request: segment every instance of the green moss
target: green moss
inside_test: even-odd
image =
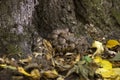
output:
[[[115,18],[120,25],[120,11],[116,9],[112,9],[112,14]]]
[[[93,0],[91,1],[95,4],[99,4],[100,6],[101,0]]]
[[[0,28],[1,35],[0,33],[1,42],[0,43],[1,43],[0,46],[0,50],[1,48],[4,52],[5,50],[5,53],[11,54],[12,53],[18,53],[22,52],[20,47],[18,46],[20,41],[19,35],[16,35],[16,34],[9,31],[9,29]],[[10,26],[9,28],[11,28]]]
[[[6,46],[7,52],[8,53],[13,54],[20,53],[21,52],[21,48],[14,44],[10,44]]]

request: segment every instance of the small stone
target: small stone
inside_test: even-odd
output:
[[[70,49],[75,49],[75,45],[76,44],[73,43],[69,44]]]
[[[61,46],[57,45],[56,48],[57,51],[61,51],[62,50]]]
[[[56,40],[58,37],[58,35],[57,34],[54,34],[50,37],[53,37],[51,38]]]
[[[59,36],[63,38],[66,38],[68,35],[65,33],[60,33]]]
[[[66,33],[70,31],[68,30],[70,29],[66,28],[64,29]]]
[[[58,30],[53,30],[52,34],[56,34],[56,35],[60,34],[60,31]]]
[[[68,35],[69,36],[75,37],[74,36],[74,34],[69,32]]]
[[[66,43],[66,40],[63,38],[59,38],[58,40],[60,45],[62,45]]]
[[[67,41],[68,45],[70,43],[75,43],[76,41],[76,39],[77,38],[73,37],[69,36],[71,37],[67,37]]]

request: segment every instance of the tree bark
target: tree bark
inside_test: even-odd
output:
[[[113,38],[115,39],[119,39],[120,37],[120,33],[119,35],[120,29],[120,13],[119,15],[120,9],[120,4],[119,0],[37,0],[10,0],[1,0],[0,3],[0,32],[1,30],[0,39],[0,53],[32,53],[32,46],[37,44],[38,43],[34,44],[36,36],[38,36],[38,34],[44,38],[48,38],[49,36],[54,30],[59,29],[64,29],[69,28],[70,32],[75,34],[80,37],[82,35],[97,40],[101,40],[103,37],[107,39]]]
[[[36,10],[37,10],[38,20],[37,18],[38,22],[38,25],[37,23],[38,29],[38,30],[41,36],[46,37],[49,35],[47,34],[51,34],[53,30],[58,29],[60,29],[69,28],[70,30],[75,32],[74,30],[76,27],[77,22],[76,19],[74,9],[74,5],[73,0],[66,0],[68,1],[60,0],[39,0],[39,4],[40,3]]]
[[[39,3],[41,3],[37,9],[38,19],[38,29],[41,35],[47,37],[47,35],[51,33],[54,30],[60,28],[64,28],[64,30],[67,26],[70,30],[70,31],[75,33],[80,36],[81,35],[88,36],[88,35],[94,39],[99,40],[99,38],[103,38],[103,37],[107,39],[112,39],[110,38],[118,39],[120,35],[119,36],[120,23],[120,19],[119,15],[120,5],[119,7],[120,2],[117,0],[116,1],[112,0],[84,0],[69,0],[65,1],[61,0],[43,0],[45,1],[39,0]]]
[[[1,0],[0,3],[0,33],[1,31],[0,36],[0,51],[1,55],[3,53],[32,53],[31,50],[32,40],[32,36],[34,33],[35,32],[34,27],[34,23],[32,21],[34,13],[34,8],[37,4],[38,3],[34,1],[36,0],[16,0],[18,1],[14,0]]]
[[[120,31],[120,13],[119,15],[120,11],[120,2],[117,0],[76,0],[74,1],[75,5],[75,10],[78,22],[78,23],[82,22],[83,25],[81,25],[85,30],[87,34],[91,35],[92,37],[96,39],[99,37],[104,37],[108,39],[112,39],[111,38],[115,39],[119,39],[120,37],[119,33]],[[81,27],[79,30],[80,33],[81,29],[80,31]],[[86,25],[87,23],[87,27]],[[96,36],[97,38],[95,38]]]

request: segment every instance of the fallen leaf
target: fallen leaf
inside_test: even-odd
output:
[[[12,69],[10,70],[15,70],[18,69],[14,66],[12,66],[5,64],[0,64],[0,67],[5,68]]]
[[[96,69],[95,73],[98,74],[100,74],[104,79],[105,80],[120,80],[116,78],[120,78],[118,77],[119,71],[119,69],[117,73],[114,69],[113,67],[112,69],[112,63],[111,63],[107,60],[103,59],[99,56],[97,56],[94,58],[94,62],[101,67],[97,69]]]
[[[31,74],[30,74],[23,69],[25,68],[20,67],[16,68],[19,70],[17,71],[25,75],[26,76],[31,76]]]
[[[64,54],[67,56],[75,54],[75,53],[66,52],[68,53]]]
[[[43,42],[44,46],[48,49],[53,47],[52,46],[50,42],[45,39],[44,38]]]
[[[19,60],[20,62],[24,64],[24,63],[28,63],[31,62],[32,58],[31,56],[28,56],[28,58]]]
[[[40,74],[39,70],[37,69],[33,69],[31,72],[31,77],[36,80],[40,80],[41,75]]]
[[[108,70],[110,69],[100,68],[99,68],[94,72],[101,75],[102,75],[103,78],[109,78],[114,76],[115,77],[116,76],[113,70],[112,69]]]
[[[68,64],[66,60],[65,62],[65,59],[61,57],[57,56],[54,61],[55,64],[59,71],[64,71],[69,69],[74,65],[71,65],[77,63],[73,61],[74,62],[69,61],[71,62],[69,65],[69,62]]]
[[[92,58],[94,58],[94,56],[102,54],[104,50],[103,44],[102,43],[98,41],[94,41],[92,44],[92,48],[96,48],[96,50],[94,54],[93,53]]]
[[[120,68],[113,68],[113,71],[120,76]]]
[[[52,58],[52,55],[48,53],[46,53],[46,59],[49,60]]]
[[[60,76],[56,79],[59,80],[64,80],[64,77],[62,76]]]
[[[108,48],[112,48],[118,45],[120,45],[120,43],[116,40],[108,40],[106,44],[107,49]]]
[[[54,70],[50,70],[43,72],[43,75],[48,78],[54,78],[58,77],[59,74],[58,73],[55,69]]]
[[[114,68],[109,70],[108,68],[108,70],[103,68],[98,68],[95,73],[102,75],[102,76],[104,79],[105,80],[120,80],[120,68]]]
[[[47,49],[46,58],[47,60],[51,60],[53,66],[55,66],[55,64],[53,58],[54,54],[54,50],[50,42],[44,39],[43,42],[44,47],[45,45],[46,51]]]
[[[42,56],[44,53],[33,52],[34,57],[37,58],[38,56]]]
[[[111,63],[107,60],[102,59],[100,56],[96,56],[93,60],[96,64],[105,69],[112,69],[112,63]]]
[[[93,72],[94,73],[91,67],[90,68],[88,64],[86,64],[85,60],[81,61],[80,61],[76,63],[73,67],[74,68],[72,68],[67,72],[66,77],[67,77],[73,73],[75,73],[79,75],[80,76],[86,78],[83,80],[89,80],[88,76],[93,76]]]
[[[75,62],[76,64],[79,60],[80,62],[80,55],[79,53],[76,57]]]

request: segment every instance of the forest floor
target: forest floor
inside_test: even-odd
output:
[[[104,42],[96,41],[91,42],[91,44],[90,46],[87,42],[86,43],[84,38],[79,38],[81,39],[75,38],[74,39],[73,34],[69,33],[69,35],[67,34],[68,35],[59,34],[59,40],[53,39],[51,40],[54,42],[49,41],[45,39],[42,39],[41,42],[42,47],[38,46],[36,47],[36,51],[33,52],[33,54],[28,54],[27,57],[21,57],[22,54],[18,54],[4,55],[1,57],[0,58],[0,80],[120,80],[120,45],[119,40],[109,40]],[[54,35],[54,39],[55,37],[57,35]],[[66,38],[64,40],[64,37],[68,37]],[[58,40],[59,44],[57,42]],[[41,48],[42,48],[42,52],[41,49]]]

